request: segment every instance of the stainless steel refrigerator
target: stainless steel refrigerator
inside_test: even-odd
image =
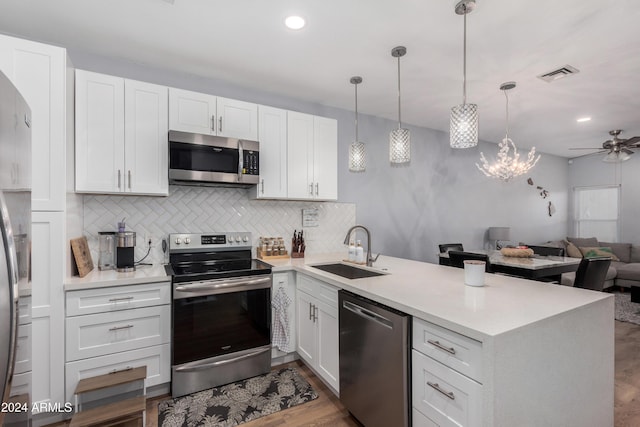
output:
[[[0,71],[0,232],[1,236],[0,257],[0,390],[2,397],[2,409],[0,413],[0,424],[7,426],[28,426],[30,422],[31,389],[29,384],[15,380],[20,372],[15,371],[18,325],[18,315],[19,299],[29,297],[31,293],[30,255],[31,249],[31,114],[27,103],[7,77]],[[20,357],[30,359],[30,355],[21,354]]]

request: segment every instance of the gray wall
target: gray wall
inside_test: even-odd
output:
[[[467,248],[483,248],[486,244],[486,229],[491,226],[510,226],[513,242],[535,243],[564,237],[567,233],[568,215],[568,169],[566,159],[545,155],[530,175],[536,184],[545,187],[551,196],[544,201],[535,189],[527,184],[525,176],[506,184],[486,177],[476,168],[480,149],[458,151],[449,148],[448,134],[424,128],[410,127],[412,135],[412,161],[410,166],[391,167],[388,161],[388,134],[398,124],[392,121],[362,114],[359,119],[360,139],[367,143],[367,172],[354,174],[348,171],[347,157],[349,144],[354,136],[353,112],[304,102],[270,93],[267,86],[260,92],[227,83],[151,68],[138,64],[69,51],[72,62],[78,68],[223,96],[338,119],[339,202],[356,203],[357,222],[370,228],[373,238],[373,252],[437,263],[437,243],[460,242]],[[481,143],[480,147],[491,159],[498,150],[495,144]],[[557,211],[553,217],[547,215],[547,200],[553,201]],[[345,77],[345,90],[352,90]]]
[[[621,212],[620,241],[629,243],[640,244],[640,152],[636,152],[628,161],[621,163],[610,163],[602,162],[603,154],[586,156],[574,159],[569,167],[570,188],[585,186],[616,185],[621,185]],[[573,197],[570,197],[571,215],[569,216],[570,222],[569,230],[573,234],[574,227],[572,218]]]

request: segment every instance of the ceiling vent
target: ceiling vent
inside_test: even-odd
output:
[[[569,65],[566,65],[562,67],[546,73],[537,76],[537,77],[547,82],[552,82],[559,79],[575,74],[579,72],[579,70]]]

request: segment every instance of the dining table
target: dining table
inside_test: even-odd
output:
[[[535,254],[530,257],[517,257],[505,256],[499,251],[473,250],[466,251],[478,254],[485,254],[489,256],[489,260],[493,272],[507,274],[534,280],[551,281],[560,281],[560,277],[562,273],[573,272],[577,270],[582,258],[577,258],[557,256],[544,256]],[[439,265],[450,265],[448,253],[439,253]]]

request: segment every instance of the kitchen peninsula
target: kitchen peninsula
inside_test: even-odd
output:
[[[524,426],[533,425],[556,426],[612,426],[614,389],[614,297],[608,294],[500,275],[487,274],[484,288],[464,286],[464,270],[455,268],[383,256],[375,263],[375,270],[386,273],[382,276],[350,280],[312,267],[316,264],[340,261],[341,254],[272,261],[274,274],[294,270],[299,277],[307,276],[334,287],[347,290],[413,316],[413,425],[428,425],[435,420],[441,425]],[[453,389],[449,397],[428,388],[423,358],[436,370],[435,379]],[[431,346],[428,341],[458,347],[458,354],[448,354]],[[437,420],[422,418],[425,412]]]

